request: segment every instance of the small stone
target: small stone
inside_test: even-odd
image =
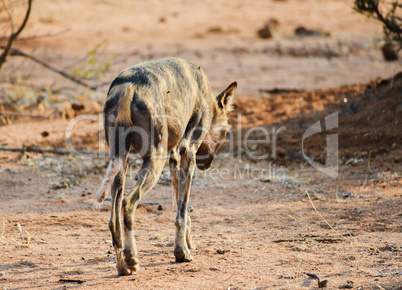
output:
[[[354,282],[350,280],[347,280],[345,283],[340,286],[339,287],[339,288],[344,289],[350,289],[354,288]]]
[[[210,27],[208,30],[209,33],[215,33],[217,34],[224,33],[224,29],[222,27],[218,26],[213,26],[215,27]]]
[[[393,61],[398,60],[398,55],[393,45],[389,44],[386,44],[381,47],[381,48],[384,58],[387,61]]]
[[[222,249],[220,248],[216,250],[216,253],[223,255],[224,254],[227,252],[231,252],[230,251],[229,249]]]
[[[71,106],[74,111],[80,111],[85,109],[85,106],[82,104],[75,104],[77,103],[71,105]]]
[[[190,205],[188,207],[188,212],[190,213],[194,211],[194,207]]]
[[[279,25],[279,21],[273,18],[269,20],[268,21],[262,28],[260,28],[257,32],[257,34],[259,38],[265,39],[269,39],[273,37],[273,33],[272,32],[277,29]]]
[[[268,25],[265,25],[265,26],[257,31],[257,33],[258,37],[264,39],[268,39],[272,38],[272,34],[271,29]]]

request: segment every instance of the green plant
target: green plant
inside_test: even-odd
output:
[[[104,63],[100,64],[97,63],[97,58],[99,49],[101,46],[101,44],[97,44],[93,49],[88,52],[86,58],[87,56],[88,60],[87,64],[76,69],[72,70],[72,75],[75,76],[91,80],[98,80],[101,76],[105,75],[108,70],[112,64],[112,60],[109,61]]]

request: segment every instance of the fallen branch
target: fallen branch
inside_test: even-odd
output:
[[[88,88],[92,90],[97,90],[99,87],[104,85],[103,83],[99,85],[92,85],[88,84],[80,79],[69,74],[52,66],[45,62],[31,55],[25,53],[19,50],[14,48],[10,48],[10,55],[13,56],[22,56],[32,60],[33,61],[39,64],[52,71],[57,73],[70,80],[78,84]],[[4,49],[4,47],[0,46],[1,49]]]
[[[0,151],[4,151],[19,152],[23,153],[26,152],[47,153],[50,153],[62,155],[69,155],[73,153],[77,153],[83,155],[99,155],[108,156],[109,153],[104,151],[88,150],[75,150],[75,152],[71,152],[71,150],[64,149],[46,148],[42,148],[38,146],[16,147],[0,146]]]
[[[336,243],[344,241],[342,239],[332,238],[290,238],[288,239],[281,239],[275,240],[272,242],[277,243],[287,242],[302,241],[313,241],[325,243]]]
[[[39,118],[43,118],[47,119],[51,118],[49,116],[45,116],[29,114],[18,113],[8,112],[0,112],[0,115],[15,116],[22,117]]]
[[[70,279],[59,279],[59,282],[72,283],[76,283],[81,284],[86,282],[86,280]]]

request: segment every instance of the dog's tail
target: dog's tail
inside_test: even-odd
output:
[[[115,93],[119,94],[118,110],[117,113],[115,125],[116,127],[119,126],[129,127],[133,125],[131,117],[131,104],[133,96],[135,92],[136,87],[134,85],[130,84],[126,84],[118,87],[118,91]]]
[[[97,202],[102,203],[105,199],[108,191],[114,181],[115,178],[119,172],[124,170],[126,157],[128,153],[129,148],[120,148],[125,146],[125,140],[120,140],[121,137],[119,127],[127,128],[132,126],[131,113],[131,102],[136,88],[130,84],[126,84],[113,89],[110,93],[119,98],[116,118],[114,122],[114,133],[111,134],[107,134],[109,140],[110,154],[110,160],[105,177],[103,180],[97,195]],[[107,125],[104,130],[108,130]]]

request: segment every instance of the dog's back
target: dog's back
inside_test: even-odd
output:
[[[203,112],[203,118],[210,118],[213,112],[215,103],[209,83],[202,69],[190,61],[178,58],[168,58],[159,61],[145,62],[122,71],[111,84],[104,110],[106,123],[105,129],[116,125],[108,121],[110,115],[116,116],[117,125],[128,127],[134,126],[149,130],[151,126],[155,126],[166,120],[169,132],[169,150],[178,142],[177,138],[183,135],[187,125],[190,121],[195,112]],[[151,115],[155,124],[148,122]],[[160,130],[155,127],[151,129]]]

